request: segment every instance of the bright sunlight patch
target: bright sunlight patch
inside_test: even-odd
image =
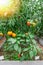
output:
[[[15,11],[16,13],[19,8],[20,4],[20,0],[0,0],[0,16],[6,16],[4,17],[9,16],[15,13]]]

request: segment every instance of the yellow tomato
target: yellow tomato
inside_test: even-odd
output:
[[[12,36],[12,31],[8,31],[7,35],[8,34],[10,36]]]
[[[34,26],[36,26],[36,23],[32,22],[34,23],[30,23]]]
[[[14,33],[12,33],[12,37],[16,37],[16,34]]]
[[[0,33],[0,36],[3,36],[3,33]]]

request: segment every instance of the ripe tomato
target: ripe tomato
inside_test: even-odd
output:
[[[32,24],[29,22],[27,22],[27,25],[30,26]]]
[[[21,54],[18,54],[18,58],[22,57],[21,56]]]

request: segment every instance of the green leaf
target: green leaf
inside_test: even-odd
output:
[[[33,34],[29,34],[30,38],[34,38],[34,35]]]
[[[22,62],[25,58],[25,57],[24,54],[20,59]]]
[[[29,54],[29,55],[32,60],[33,56],[33,51],[30,51]]]
[[[19,55],[21,52],[21,47],[19,47],[18,49]]]
[[[34,56],[38,55],[37,54],[37,49],[35,48],[34,47],[33,52]]]
[[[17,37],[17,40],[20,40],[20,37]]]
[[[21,39],[20,42],[25,42],[25,40],[23,39]]]
[[[16,41],[16,39],[12,38],[8,38],[10,39],[6,40],[12,43],[15,43]]]
[[[39,48],[39,46],[35,47],[37,48],[37,50],[39,53],[43,51],[41,50],[43,49]]]
[[[20,40],[17,40],[17,44],[20,44]]]
[[[6,51],[12,51],[13,49],[13,45],[8,46],[5,50]]]
[[[19,47],[18,44],[15,44],[14,47],[15,50],[17,51]]]
[[[29,50],[29,48],[24,48],[23,52],[24,50],[24,52]]]
[[[36,42],[33,38],[32,40],[33,44],[37,45],[36,44]]]
[[[22,34],[22,37],[25,37],[25,34]]]
[[[29,43],[31,41],[28,39],[26,39],[26,42]]]
[[[21,37],[22,35],[23,34],[18,34],[18,37]]]

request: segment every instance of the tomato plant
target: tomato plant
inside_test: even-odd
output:
[[[9,17],[5,18],[7,17],[3,17],[1,18],[0,16],[0,32],[2,36],[4,34],[6,36],[6,40],[3,46],[3,49],[5,60],[33,60],[34,57],[39,53],[40,53],[40,49],[37,44],[36,40],[34,39],[35,35],[40,36],[42,36],[43,34],[43,1],[41,0],[21,0],[21,4],[20,7],[19,12],[14,14],[13,16]]]
[[[8,40],[5,42],[4,46],[3,46],[4,52],[6,54],[6,51],[8,53],[8,52],[11,52],[11,54],[10,54],[11,56],[10,57],[12,56],[12,58],[13,60],[18,60],[19,59],[19,60],[29,60],[29,59],[32,60],[34,56],[35,57],[39,52],[40,48],[37,46],[37,42],[35,41],[35,39],[34,39],[34,35],[29,32],[28,35],[22,33],[19,33],[19,34],[18,33],[16,38],[8,38]],[[15,54],[17,54],[17,57],[15,58],[13,56],[15,56]],[[9,55],[7,56],[8,57]],[[6,60],[6,57],[5,57]],[[18,59],[15,59],[18,58]],[[12,54],[12,53],[14,53]]]

